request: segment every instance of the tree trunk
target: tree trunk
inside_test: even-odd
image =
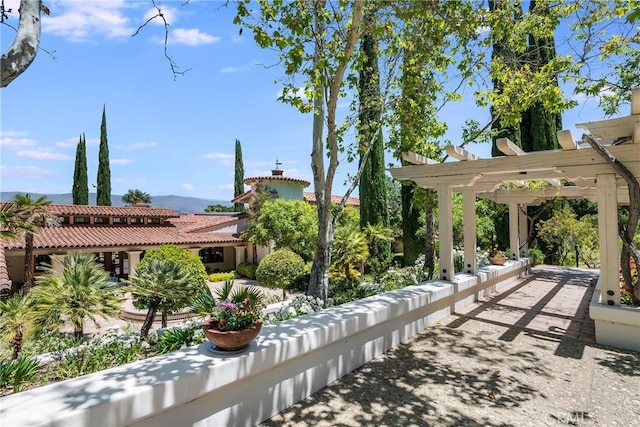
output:
[[[0,87],[6,87],[29,67],[35,59],[39,45],[41,29],[41,0],[21,0],[19,9],[20,15],[18,29],[14,41],[7,51],[3,53],[0,59]]]
[[[159,306],[159,302],[151,301],[149,307],[149,308],[141,329],[141,336],[147,337],[150,330],[154,322],[155,317]]]
[[[84,336],[83,327],[81,326],[79,327],[74,328],[74,338],[77,340],[82,340]]]
[[[13,349],[12,359],[14,360],[18,358],[23,344],[23,332],[21,326],[16,332],[16,334],[13,339],[12,341]]]
[[[164,312],[162,312],[161,315],[161,326],[162,328],[166,328],[168,324],[168,313]]]
[[[25,266],[24,275],[23,294],[25,295],[29,293],[33,285],[34,277],[35,263],[35,259],[33,253],[33,241],[34,237],[32,233],[25,233]]]

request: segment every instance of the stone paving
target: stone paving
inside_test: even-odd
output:
[[[615,349],[594,344],[594,323],[587,315],[598,271],[542,266],[534,268],[532,275],[442,320],[439,324],[377,358],[265,422],[265,426],[526,426],[563,425],[640,426],[640,353]]]

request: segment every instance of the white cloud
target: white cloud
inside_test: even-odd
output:
[[[28,138],[18,138],[6,137],[3,135],[0,139],[0,146],[4,148],[20,148],[32,146],[36,145],[36,141]]]
[[[245,72],[250,70],[250,66],[246,65],[237,67],[230,66],[224,67],[219,71],[222,73],[232,73]]]
[[[0,130],[0,138],[7,138],[25,136],[27,135],[27,132],[23,131],[16,131]]]
[[[176,8],[170,7],[160,6],[161,11],[166,21],[170,25],[175,22],[178,11]],[[147,11],[144,16],[144,22],[155,16],[158,16],[153,19],[149,22],[152,24],[164,26],[165,22],[158,15],[158,11],[155,7]]]
[[[222,38],[202,32],[198,28],[190,29],[177,28],[172,31],[169,42],[172,44],[181,44],[191,46],[197,46],[203,44],[209,44],[218,42]]]
[[[119,159],[110,159],[109,162],[112,165],[123,165],[130,164],[134,162],[134,159],[128,158],[121,158]]]
[[[79,136],[77,137],[70,137],[65,140],[61,141],[55,143],[56,146],[66,148],[72,147],[76,148],[79,141]],[[99,139],[97,138],[88,138],[88,140],[85,136],[85,139],[86,145],[98,145],[99,143]]]
[[[50,151],[44,150],[22,150],[17,152],[18,156],[36,159],[41,160],[67,160],[71,158],[71,157],[65,154],[59,153],[55,153]]]
[[[195,186],[191,184],[182,184],[181,183],[180,188],[187,191],[191,191],[195,189]]]
[[[48,177],[56,174],[55,172],[50,170],[37,167],[12,167],[0,166],[0,175],[13,178],[37,178]]]
[[[70,0],[62,0],[48,4],[51,11],[51,16],[43,16],[42,21],[43,32],[49,33],[68,38],[74,41],[89,41],[98,36],[109,38],[129,37],[135,31],[135,27],[129,24],[130,19],[122,12],[125,8],[132,7],[132,3],[124,0],[111,0],[107,1],[101,0],[84,1]]]
[[[202,156],[202,158],[207,159],[217,160],[221,162],[222,164],[229,165],[235,162],[235,155],[226,153],[212,152],[214,153],[207,153]]]

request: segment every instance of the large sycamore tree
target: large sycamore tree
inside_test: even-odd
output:
[[[0,59],[0,87],[6,87],[28,68],[34,61],[40,44],[41,24],[41,10],[48,14],[48,9],[42,5],[41,0],[21,0],[19,7],[19,22],[15,38],[13,42],[10,46],[2,55]],[[9,11],[5,6],[5,1],[2,0],[0,4],[0,22],[3,23],[9,18],[9,14],[16,11]]]

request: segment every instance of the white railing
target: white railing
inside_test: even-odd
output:
[[[528,268],[529,260],[511,261],[504,267],[489,267],[481,269],[477,276],[457,275],[454,283],[436,280],[360,300],[273,325],[264,326],[257,340],[241,355],[223,356],[210,352],[205,344],[74,379],[0,398],[0,421],[6,426],[221,426],[251,426],[265,420],[416,334],[481,296],[517,279]]]

